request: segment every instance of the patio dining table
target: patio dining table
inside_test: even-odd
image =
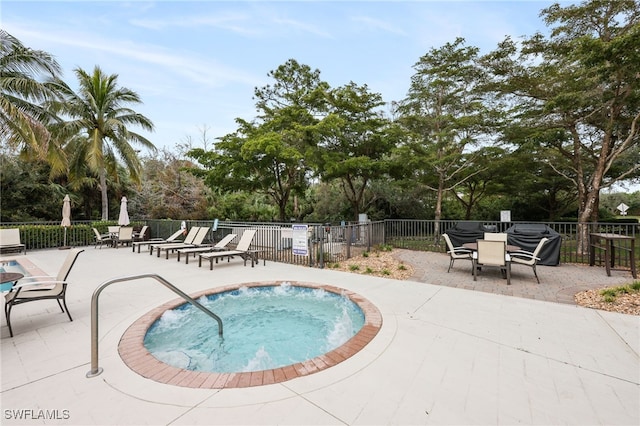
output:
[[[471,242],[469,243],[465,243],[464,242],[463,247],[477,252],[478,246],[479,245],[475,242]],[[509,252],[513,252],[521,250],[521,247],[514,245],[507,244],[506,247],[506,251]]]
[[[0,291],[4,292],[12,289],[16,282],[24,277],[24,274],[15,272],[0,272]],[[6,285],[11,283],[11,286]]]

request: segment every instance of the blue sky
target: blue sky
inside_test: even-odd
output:
[[[98,64],[106,74],[118,74],[119,84],[137,92],[145,103],[135,108],[155,122],[156,132],[147,135],[157,147],[171,149],[190,138],[195,146],[202,146],[202,129],[206,128],[209,141],[235,130],[235,118],[252,119],[256,114],[253,89],[272,83],[266,74],[292,58],[322,72],[320,77],[334,87],[354,82],[382,95],[386,102],[401,100],[406,95],[415,62],[430,50],[463,36],[468,44],[489,53],[507,34],[515,39],[547,30],[538,13],[554,2],[548,1],[289,1],[53,1],[3,0],[1,6],[2,27],[29,47],[44,50],[54,55],[63,68],[65,81],[76,89],[74,68],[79,67],[89,72]]]

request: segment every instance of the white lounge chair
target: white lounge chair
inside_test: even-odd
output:
[[[178,254],[177,259],[178,263],[180,260],[181,254],[185,254],[185,263],[188,264],[190,254],[204,253],[214,251],[222,251],[227,250],[227,246],[238,236],[235,234],[228,234],[219,241],[219,242],[214,245],[210,245],[204,246],[179,249],[177,251]]]
[[[476,282],[479,266],[495,266],[500,267],[503,276],[506,275],[507,285],[510,285],[511,271],[511,264],[510,257],[506,250],[506,243],[503,241],[477,240],[477,250],[473,254],[473,267],[472,265],[474,281]]]
[[[190,244],[196,236],[200,228],[198,227],[192,227],[182,241],[175,241],[167,245],[178,245],[184,243]],[[155,243],[150,245],[150,255],[152,255],[154,250],[158,250],[160,246],[165,245],[164,241],[156,244]],[[159,256],[159,250],[158,252],[158,258]]]
[[[68,254],[56,277],[48,276],[27,276],[17,282],[5,296],[5,315],[7,324],[10,332],[10,336],[13,337],[13,333],[10,318],[13,307],[20,304],[42,300],[56,300],[62,311],[67,313],[70,321],[73,321],[66,304],[66,297],[67,279],[72,268],[78,256],[85,249],[71,249]]]
[[[472,250],[462,247],[454,247],[450,238],[445,232],[443,236],[447,245],[448,250],[447,251],[450,257],[449,269],[447,270],[448,274],[456,259],[457,260],[460,259],[468,260],[472,261]]]
[[[7,229],[0,229],[0,252],[20,252],[24,251],[24,254],[26,254],[26,245],[21,242],[20,236],[20,232],[18,228],[11,228]]]
[[[209,232],[210,228],[206,227],[196,227],[197,231],[195,235],[191,241],[189,241],[185,237],[185,242],[181,243],[161,245],[162,246],[157,247],[157,256],[159,257],[162,250],[164,250],[166,254],[166,259],[168,259],[170,252],[172,253],[180,249],[198,247],[203,246],[204,241],[207,236]]]
[[[100,234],[98,230],[96,228],[92,228],[96,238],[95,245],[94,249],[98,247],[99,244],[100,248],[105,244],[113,245],[113,240],[110,233],[102,234]]]
[[[120,245],[128,245],[133,243],[133,227],[120,227],[117,238],[114,241],[114,245],[116,249]]]
[[[141,241],[143,241],[148,228],[148,225],[144,225],[139,232],[134,232],[133,234],[133,238],[134,242]]]
[[[484,232],[484,240],[493,241],[502,241],[506,243],[507,243],[508,238],[508,234],[506,233]]]
[[[149,246],[154,245],[158,245],[166,243],[175,243],[179,241],[178,239],[184,232],[180,229],[173,234],[169,237],[165,239],[161,238],[155,238],[145,241],[134,241],[132,244],[132,251],[135,252],[135,248],[138,247],[138,253],[140,253],[140,248],[145,245]]]
[[[550,239],[546,238],[542,238],[536,247],[533,252],[522,250],[511,252],[509,253],[511,258],[511,263],[526,265],[532,267],[534,274],[538,284],[540,283],[539,279],[537,275],[536,268],[537,263],[540,259],[539,254],[543,247]]]
[[[246,229],[243,233],[235,249],[233,250],[203,253],[199,255],[199,267],[201,267],[203,258],[209,260],[210,264],[210,270],[213,270],[213,261],[220,259],[227,257],[228,261],[235,256],[242,257],[246,266],[246,260],[251,259],[253,267],[255,259],[255,253],[249,249],[257,231],[253,229]]]

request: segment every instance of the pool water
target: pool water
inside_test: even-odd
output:
[[[20,264],[20,263],[14,260],[9,261],[0,261],[0,272],[15,272],[20,273],[26,276],[30,275]],[[13,286],[13,282],[7,282],[5,283],[0,283],[0,292],[5,292],[10,290]]]
[[[144,345],[154,357],[167,364],[188,370],[214,372],[246,372],[272,369],[308,360],[328,352],[342,345],[359,331],[364,324],[365,316],[361,309],[347,297],[322,289],[297,286],[284,283],[280,285],[245,288],[201,297],[198,301],[222,319],[224,328],[224,337],[218,335],[217,323],[198,309],[187,303],[166,312],[151,325],[144,338]]]

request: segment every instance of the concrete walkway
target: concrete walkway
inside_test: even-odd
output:
[[[551,287],[549,297],[585,283],[556,284],[574,274],[567,266],[540,270],[541,285],[537,285],[529,268],[518,272],[509,291],[522,292],[523,298],[456,287],[488,285],[489,273],[474,285],[466,264],[455,265],[456,272],[446,273],[448,258],[415,253],[415,262],[423,267],[416,280],[402,281],[267,262],[267,266],[244,267],[238,259],[214,266],[214,271],[198,267],[196,262],[182,263],[124,249],[86,249],[71,274],[68,304],[75,321],[70,323],[54,302],[37,302],[16,307],[12,316],[15,337],[10,339],[4,319],[1,327],[2,424],[125,425],[163,425],[230,424],[333,425],[507,424],[640,425],[640,317],[593,310],[565,303],[556,303],[524,296],[528,285]],[[175,298],[167,289],[148,279],[118,283],[103,291],[100,301],[100,365],[105,371],[95,378],[84,377],[90,368],[90,299],[94,290],[107,279],[148,272],[159,274],[189,293],[229,284],[269,281],[299,281],[329,284],[355,291],[376,305],[384,317],[381,331],[362,351],[330,369],[277,384],[239,389],[193,389],[156,383],[131,371],[118,356],[117,345],[126,328],[151,309]],[[55,274],[67,253],[63,250],[31,251],[27,257],[46,272]],[[582,268],[594,281],[610,283],[602,269]]]

